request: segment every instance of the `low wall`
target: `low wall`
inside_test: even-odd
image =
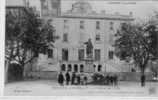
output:
[[[109,73],[104,73],[105,77],[107,75],[116,75],[118,76],[118,80],[123,81],[140,81],[140,79],[141,73],[139,72],[107,72]],[[38,72],[40,71],[36,71],[32,72],[28,72],[25,76],[27,78],[35,78],[35,79],[37,78],[40,79],[38,78],[43,79],[52,79],[57,80],[57,78],[58,72],[54,71],[44,71]],[[147,72],[145,73],[146,79],[146,81],[151,81],[152,79],[152,74],[151,72]],[[90,79],[90,77],[92,74],[93,73],[88,73],[86,73],[90,75],[86,75],[89,77]]]
[[[113,73],[115,72],[111,73],[105,73],[105,76],[109,74],[110,75],[112,75],[116,74],[118,76],[118,80],[123,81],[140,81],[141,73],[139,72],[119,72]],[[146,72],[145,75],[146,77],[146,81],[151,81],[152,79],[152,73],[150,72]]]
[[[40,79],[52,79],[57,80],[57,76],[58,72],[54,71],[40,71],[42,72],[36,71],[32,71],[34,72],[28,72],[25,76],[25,78],[29,78]]]

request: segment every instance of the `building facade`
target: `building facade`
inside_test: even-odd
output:
[[[133,21],[134,19],[131,13],[128,15],[120,15],[119,13],[113,14],[107,14],[104,10],[100,13],[96,13],[92,8],[92,7],[88,2],[82,1],[77,2],[72,5],[72,9],[71,9],[65,13],[61,13],[61,4],[60,0],[41,0],[41,17],[46,20],[52,20],[52,24],[55,28],[56,32],[54,33],[61,38],[55,41],[53,49],[51,46],[47,53],[48,54],[39,54],[39,57],[36,66],[33,70],[36,71],[64,71],[79,72],[77,73],[83,72],[87,73],[98,72],[125,72],[131,70],[126,66],[130,66],[121,61],[116,57],[114,52],[115,50],[113,46],[115,38],[114,36],[117,32],[120,27],[123,23],[129,23]],[[89,61],[87,58],[86,47],[85,43],[89,40],[90,40],[93,46],[92,53],[92,57]]]

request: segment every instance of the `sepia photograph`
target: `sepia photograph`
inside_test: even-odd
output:
[[[109,96],[116,97],[114,96],[127,97],[131,96],[134,97],[158,97],[158,1],[154,0],[139,0],[141,1],[133,0],[5,0],[5,21],[4,25],[5,29],[4,66],[4,96],[88,96]]]

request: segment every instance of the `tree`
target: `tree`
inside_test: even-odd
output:
[[[156,11],[155,10],[154,15],[150,20],[147,26],[146,30],[151,31],[149,32],[153,34],[150,34],[150,36],[152,39],[152,47],[156,49],[154,54],[156,55],[153,59],[152,57],[151,65],[151,69],[150,69],[152,72],[154,77],[157,77],[158,75],[158,33],[154,31],[157,30],[158,26],[158,11]]]
[[[24,71],[24,66],[34,60],[34,59],[39,55],[37,54],[42,52],[49,47],[51,43],[51,47],[55,41],[56,37],[54,34],[55,30],[53,26],[50,24],[50,20],[47,22],[46,23],[41,19],[39,17],[35,10],[31,8],[25,8],[21,10],[22,14],[9,11],[6,15],[6,32],[5,41],[6,49],[5,47],[6,55],[6,59],[7,63],[6,68],[6,74],[12,61],[16,61],[22,68]]]
[[[147,66],[149,59],[155,56],[155,42],[153,36],[153,34],[156,34],[155,26],[149,24],[145,25],[135,24],[124,24],[120,27],[122,28],[116,33],[116,38],[115,45],[114,45],[117,50],[116,55],[120,58],[128,61],[129,59],[134,61],[135,65],[139,67],[141,72],[141,86],[145,86],[145,70]]]

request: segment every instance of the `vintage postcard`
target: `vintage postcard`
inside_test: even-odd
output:
[[[158,97],[158,1],[154,0],[139,0],[141,1],[133,0],[5,0],[5,21],[4,28],[5,26],[4,67],[4,86],[3,91],[4,96],[109,96],[116,97],[114,96],[127,97]]]

